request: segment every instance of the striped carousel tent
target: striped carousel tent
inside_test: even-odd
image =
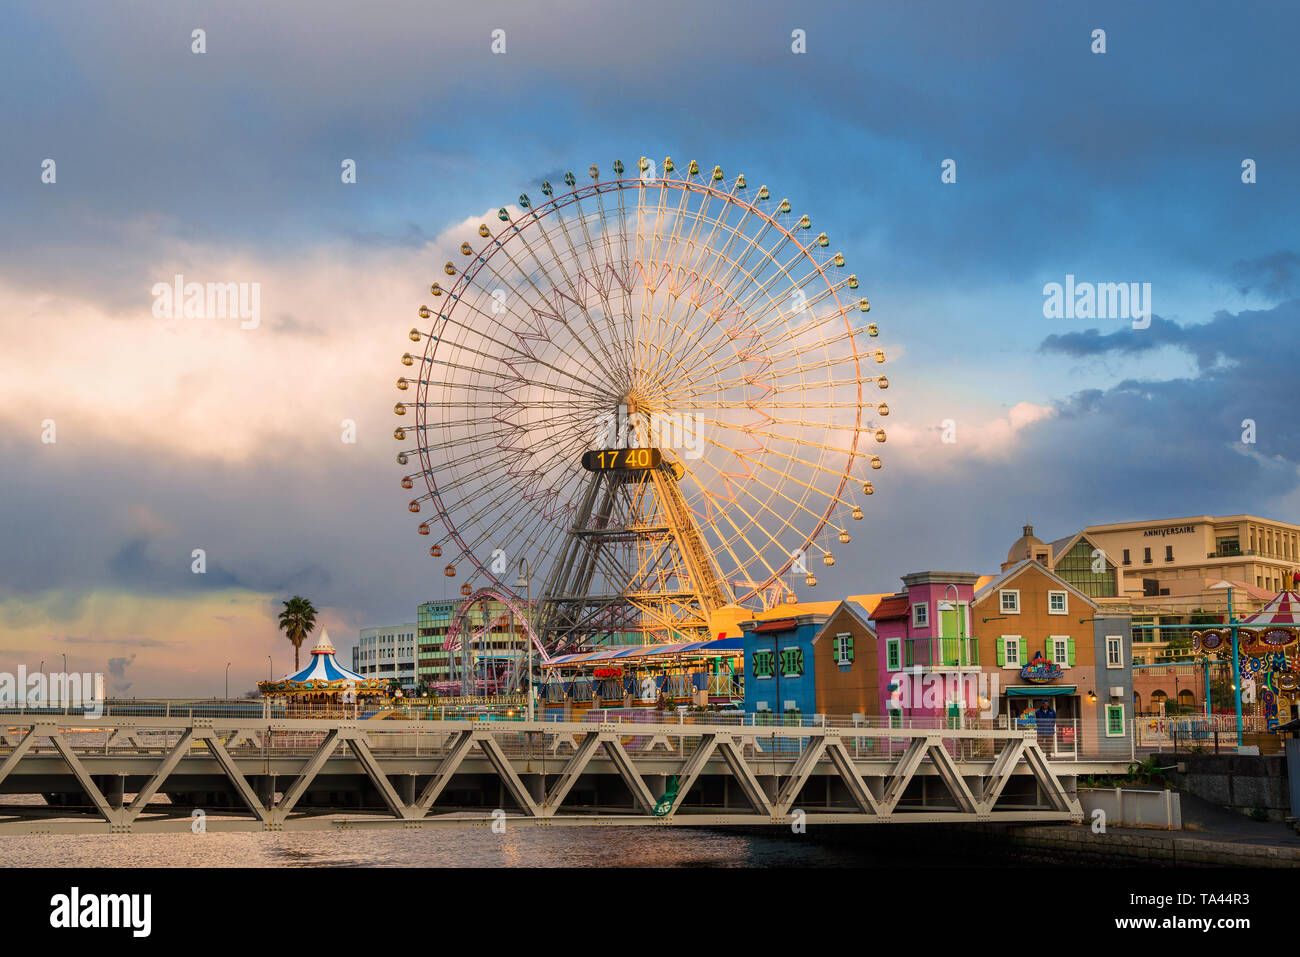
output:
[[[1254,627],[1281,626],[1286,625],[1291,626],[1300,625],[1300,592],[1287,590],[1281,592],[1273,598],[1258,612],[1242,619],[1240,623]]]
[[[280,695],[311,697],[333,697],[350,690],[355,692],[357,698],[378,696],[385,693],[387,682],[381,679],[364,677],[342,666],[336,659],[336,651],[326,630],[322,629],[320,638],[311,652],[311,660],[307,667],[276,681],[259,682],[259,688],[265,696]]]

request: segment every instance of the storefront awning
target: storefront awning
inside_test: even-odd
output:
[[[1077,686],[1061,685],[1044,685],[1042,686],[1015,686],[1009,687],[1004,691],[1008,697],[1026,697],[1030,698],[1072,695],[1077,694]]]

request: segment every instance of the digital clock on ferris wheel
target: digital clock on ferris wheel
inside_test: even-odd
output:
[[[583,468],[590,472],[611,471],[636,471],[651,470],[659,467],[662,461],[662,454],[658,448],[630,448],[609,450],[592,450],[584,453],[582,459]]]

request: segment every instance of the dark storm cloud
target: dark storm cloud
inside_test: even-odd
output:
[[[1247,294],[1258,288],[1271,297],[1278,298],[1300,294],[1300,255],[1287,249],[1269,255],[1247,260],[1239,260],[1233,265],[1232,274],[1243,294]]]
[[[1234,314],[1219,310],[1208,323],[1182,324],[1155,316],[1147,329],[1126,328],[1107,334],[1092,329],[1077,333],[1054,334],[1047,337],[1040,346],[1041,352],[1055,352],[1078,357],[1112,354],[1135,354],[1165,346],[1172,346],[1194,357],[1200,370],[1208,370],[1223,362],[1241,365],[1241,378],[1252,380],[1277,377],[1265,375],[1271,370],[1278,370],[1288,359],[1293,361],[1298,357],[1294,331],[1300,319],[1300,299],[1283,302],[1270,310],[1249,310]]]
[[[1133,354],[1153,350],[1165,345],[1182,341],[1181,328],[1175,323],[1154,315],[1149,328],[1142,330],[1124,329],[1109,333],[1103,333],[1096,328],[1078,332],[1049,335],[1040,346],[1040,351],[1061,353],[1072,356],[1094,356],[1109,353]]]

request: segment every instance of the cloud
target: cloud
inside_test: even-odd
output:
[[[1272,298],[1293,297],[1300,293],[1300,254],[1289,250],[1280,250],[1269,255],[1236,261],[1232,268],[1232,274],[1239,284],[1239,291],[1244,295],[1258,289]]]
[[[135,661],[136,655],[132,654],[128,657],[117,657],[108,659],[108,695],[113,696],[125,696],[127,692],[132,686],[132,682],[126,679],[126,668]]]
[[[1017,454],[1017,446],[1026,430],[1055,418],[1059,413],[1057,407],[1022,401],[1015,404],[1003,415],[981,415],[974,412],[920,427],[903,423],[889,428],[889,445],[900,450],[898,458],[901,462],[950,469],[968,469],[973,467],[971,459],[1004,459]],[[954,441],[946,441],[944,436],[951,436]]]

